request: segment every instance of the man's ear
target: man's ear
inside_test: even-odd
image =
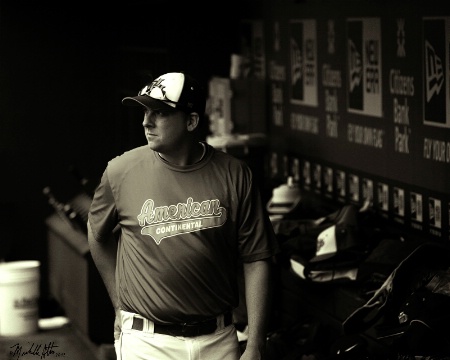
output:
[[[200,119],[198,114],[199,113],[193,112],[188,115],[187,127],[188,131],[192,131],[196,129],[198,127]]]

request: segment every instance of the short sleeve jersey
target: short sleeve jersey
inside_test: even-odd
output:
[[[252,178],[252,172],[245,162],[205,144],[207,149],[206,154],[200,162],[189,166],[175,166],[166,162],[155,152],[147,146],[139,147],[113,159],[109,162],[94,196],[89,215],[89,221],[96,241],[105,241],[116,226],[120,225],[116,272],[116,284],[119,302],[123,310],[134,312],[154,321],[163,323],[193,321],[212,317],[238,306],[238,293],[236,279],[239,261],[248,262],[269,258],[278,251],[278,245],[269,219],[262,206],[260,194]]]

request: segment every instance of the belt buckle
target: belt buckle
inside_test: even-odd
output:
[[[217,329],[217,325],[216,321],[206,321],[208,322],[190,323],[185,323],[181,324],[181,328],[182,336],[187,337],[192,337],[209,334],[213,333]]]
[[[187,337],[194,337],[199,335],[200,329],[199,325],[197,324],[192,324],[184,323],[182,324],[181,325],[181,330],[182,336]]]

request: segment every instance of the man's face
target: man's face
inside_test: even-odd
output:
[[[187,122],[189,115],[182,111],[176,110],[151,109],[147,107],[144,107],[144,118],[143,125],[148,143],[152,150],[164,153],[175,150],[183,140],[188,131],[187,126]]]

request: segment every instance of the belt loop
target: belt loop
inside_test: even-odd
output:
[[[144,318],[143,331],[149,333],[154,334],[154,322],[148,319]]]
[[[219,330],[223,329],[232,323],[227,318],[231,315],[227,312],[217,316],[217,330]],[[226,323],[229,322],[230,322],[230,323]]]
[[[121,314],[121,328],[125,330],[132,329],[133,321],[134,314],[127,312],[123,310],[120,310]]]
[[[217,323],[217,330],[220,330],[224,328],[224,315],[222,314],[220,315],[218,315],[216,319]]]

